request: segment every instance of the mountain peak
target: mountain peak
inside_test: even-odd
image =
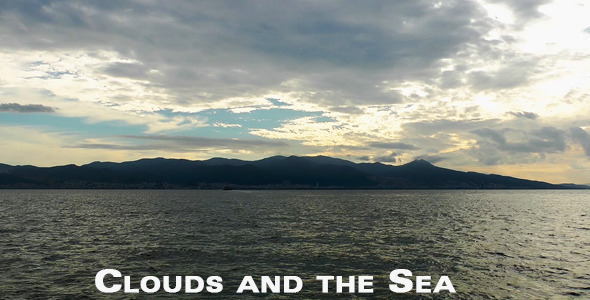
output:
[[[427,161],[423,159],[417,159],[409,163],[408,163],[404,165],[417,166],[434,166],[434,165]]]

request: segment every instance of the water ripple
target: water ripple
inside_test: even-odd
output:
[[[391,299],[585,299],[590,298],[590,194],[586,191],[71,191],[10,191],[0,192],[0,298],[4,299],[105,299],[108,295],[98,293],[94,285],[94,275],[103,268],[115,268],[137,280],[146,275],[218,275],[224,278],[224,291],[219,295],[201,295],[210,298],[248,298],[233,293],[244,275],[298,275],[304,280],[304,290],[294,295],[263,295],[254,298],[290,299],[295,298],[363,298],[367,295],[321,294],[321,287],[314,279],[316,275],[375,275],[375,291],[370,298]],[[449,275],[458,294],[417,295],[413,293],[401,295],[392,294],[388,289],[390,271],[399,268],[411,269],[416,275]],[[156,294],[149,298],[176,298],[181,295]],[[124,296],[139,299],[146,296],[141,294]],[[121,299],[121,293],[111,297]]]

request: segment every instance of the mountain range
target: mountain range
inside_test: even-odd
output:
[[[179,159],[151,158],[119,163],[107,162],[95,162],[81,166],[71,165],[51,167],[15,166],[0,164],[0,188],[109,188],[132,189],[140,188],[151,189],[291,189],[586,189],[590,186],[570,184],[553,184],[498,175],[458,171],[435,166],[424,160],[416,160],[400,166],[395,166],[378,163],[355,163],[345,160],[323,156],[275,156],[255,161],[220,158],[198,161]]]

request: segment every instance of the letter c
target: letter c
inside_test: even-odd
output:
[[[104,293],[113,293],[117,292],[122,288],[121,284],[113,284],[113,286],[109,288],[105,286],[104,281],[104,277],[108,274],[112,275],[114,277],[120,277],[122,276],[120,272],[118,270],[114,269],[103,269],[96,274],[95,279],[95,285],[99,291],[103,292]]]

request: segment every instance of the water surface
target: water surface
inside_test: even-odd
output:
[[[541,191],[224,191],[2,190],[0,196],[0,298],[15,299],[109,298],[94,287],[94,276],[100,269],[113,268],[133,277],[135,287],[142,276],[185,275],[222,276],[224,288],[222,294],[198,296],[209,298],[293,298],[466,299],[588,299],[590,295],[590,191]],[[389,291],[389,272],[400,268],[410,269],[416,275],[449,276],[458,294],[394,294]],[[294,295],[236,295],[235,291],[244,275],[296,275],[304,280],[304,290]],[[374,293],[369,295],[321,294],[321,285],[313,279],[318,275],[375,275]],[[111,298],[189,298],[195,295],[136,295],[114,294]]]

